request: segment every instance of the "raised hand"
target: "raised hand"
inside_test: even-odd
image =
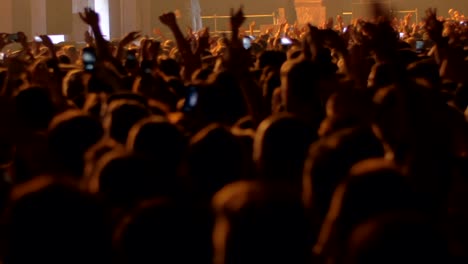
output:
[[[159,19],[163,24],[171,28],[176,27],[177,25],[177,21],[175,13],[171,12],[167,13],[166,13],[160,16]]]
[[[444,22],[438,20],[437,15],[437,9],[432,9],[430,8],[426,10],[426,19],[425,28],[428,33],[430,38],[437,43],[439,43],[442,39],[442,35],[444,27]]]
[[[199,32],[199,37],[198,42],[197,53],[201,54],[205,49],[209,49],[210,45],[209,40],[210,39],[209,28],[205,28]]]
[[[253,21],[249,24],[249,28],[253,30],[254,29],[256,25],[256,21]]]
[[[83,13],[80,12],[79,15],[83,22],[84,22],[90,26],[93,27],[95,27],[99,25],[99,14],[90,8],[85,8]]]
[[[41,35],[38,37],[40,37],[44,46],[50,49],[54,49],[54,45],[49,36],[45,35]]]
[[[241,6],[235,13],[233,9],[231,9],[231,16],[230,20],[231,26],[233,30],[238,30],[242,25],[245,22],[246,18],[243,11],[243,7]]]
[[[333,17],[332,17],[328,18],[328,19],[325,24],[325,29],[333,29],[334,24],[334,20]]]
[[[339,25],[343,25],[343,19],[341,15],[337,15],[336,20]]]
[[[121,40],[120,44],[124,46],[125,46],[138,39],[141,37],[141,32],[137,31],[134,31],[129,33]]]

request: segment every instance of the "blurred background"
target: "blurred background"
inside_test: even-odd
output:
[[[12,32],[23,31],[30,37],[39,34],[44,34],[62,36],[67,40],[81,41],[86,27],[80,20],[78,14],[84,7],[91,7],[97,10],[101,15],[101,26],[108,39],[117,39],[129,31],[140,30],[147,35],[153,34],[154,30],[160,30],[167,33],[165,28],[160,23],[157,17],[164,12],[177,11],[182,28],[190,25],[190,0],[172,0],[168,1],[156,0],[0,0],[1,9],[3,13],[0,17],[0,32]],[[328,17],[335,17],[340,13],[346,20],[350,20],[354,17],[365,17],[368,5],[373,0],[221,0],[199,0],[203,24],[210,27],[211,31],[223,32],[229,30],[227,16],[231,8],[243,5],[250,20],[256,20],[259,29],[287,20],[290,24],[297,20],[301,23],[310,22],[316,24],[321,23]],[[446,15],[449,9],[454,8],[463,13],[468,14],[468,3],[464,0],[379,0],[395,12],[415,12],[415,19],[422,19],[425,9],[429,7],[437,7],[440,15]]]

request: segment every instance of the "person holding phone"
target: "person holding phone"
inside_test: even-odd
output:
[[[84,70],[88,72],[92,72],[95,70],[95,66],[97,59],[96,55],[96,51],[91,47],[87,47],[83,49],[82,56],[82,61],[84,66]]]

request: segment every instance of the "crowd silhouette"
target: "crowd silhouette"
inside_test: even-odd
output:
[[[446,17],[439,17],[435,9],[428,9],[424,21],[413,21],[410,15],[398,21],[376,4],[372,17],[345,24],[340,16],[319,26],[282,23],[278,28],[254,35],[255,22],[243,29],[246,18],[241,8],[231,12],[231,35],[210,34],[208,29],[184,34],[174,13],[163,14],[158,19],[174,33],[170,40],[158,33],[150,37],[133,31],[118,42],[105,41],[99,26],[99,14],[87,7],[79,16],[92,30],[85,35],[86,46],[66,44],[55,46],[46,34],[31,43],[24,33],[1,34],[2,60],[0,106],[0,263],[7,264],[45,263],[144,264],[148,263],[285,264],[468,263],[468,23],[463,15],[452,9]],[[12,41],[22,45],[18,51],[8,49]]]

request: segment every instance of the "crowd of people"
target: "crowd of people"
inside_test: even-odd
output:
[[[447,18],[438,17],[436,10],[428,9],[422,23],[407,16],[400,22],[375,5],[373,19],[356,19],[347,26],[339,16],[319,27],[286,23],[255,36],[255,22],[246,30],[240,30],[246,19],[242,9],[231,12],[231,35],[211,35],[208,29],[184,35],[174,13],[163,14],[158,19],[173,32],[173,38],[141,36],[140,32],[132,32],[118,42],[105,40],[99,26],[99,15],[88,7],[79,16],[92,30],[85,35],[86,45],[55,45],[45,34],[31,43],[23,33],[1,35],[2,59],[0,106],[0,262],[4,264],[57,263],[133,264],[137,263],[294,264],[327,263],[344,264],[407,263],[468,263],[468,123],[465,115],[468,105],[468,25],[463,15],[452,10]],[[22,47],[13,53],[5,48],[12,41]]]

